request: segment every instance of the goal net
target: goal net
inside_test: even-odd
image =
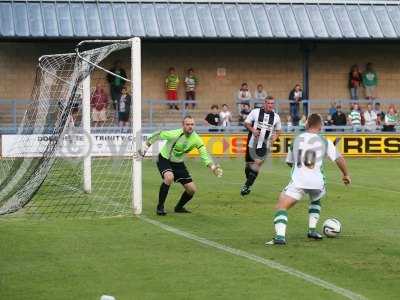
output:
[[[132,207],[135,213],[141,213],[141,160],[134,159],[137,145],[141,141],[140,128],[141,115],[140,72],[140,40],[135,38],[127,41],[86,41],[79,44],[75,53],[41,56],[37,69],[35,81],[30,104],[16,135],[2,135],[2,157],[0,161],[0,215],[15,213],[39,217],[46,216],[85,217],[98,216],[113,216],[131,213]],[[121,69],[125,69],[127,78],[110,71],[114,60],[121,60]],[[109,84],[114,84],[114,94],[110,95]]]

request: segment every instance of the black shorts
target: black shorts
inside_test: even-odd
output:
[[[160,154],[159,154],[157,162],[157,166],[161,175],[162,178],[164,178],[164,173],[168,171],[172,172],[174,176],[174,181],[177,182],[181,183],[183,185],[192,182],[192,178],[183,162],[177,163],[169,161],[171,160],[166,159]]]
[[[261,148],[250,148],[247,144],[246,149],[245,161],[248,163],[256,161],[254,160],[256,159],[261,160],[265,160],[268,151],[267,150],[266,144],[264,143]]]

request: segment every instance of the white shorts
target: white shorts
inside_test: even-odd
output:
[[[322,189],[305,189],[294,186],[296,185],[292,182],[291,182],[283,189],[283,193],[288,196],[296,200],[297,201],[301,200],[304,195],[308,194],[310,198],[310,201],[316,201],[320,199],[326,194],[326,190],[324,186]]]

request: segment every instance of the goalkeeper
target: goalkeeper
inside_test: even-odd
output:
[[[184,207],[191,199],[196,191],[196,187],[183,161],[184,155],[197,147],[202,161],[217,177],[222,177],[222,170],[218,165],[214,164],[208,153],[204,144],[200,137],[194,130],[194,119],[190,116],[186,116],[182,122],[182,128],[174,130],[164,131],[159,131],[152,134],[145,144],[140,154],[144,156],[146,152],[153,143],[159,140],[166,140],[166,143],[161,150],[158,157],[157,166],[163,180],[159,192],[159,199],[156,211],[157,215],[163,216],[167,214],[164,208],[164,204],[170,187],[174,181],[182,184],[185,190],[175,207],[174,211],[177,213],[191,213]]]

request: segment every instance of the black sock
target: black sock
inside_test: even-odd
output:
[[[249,177],[250,171],[250,167],[248,166],[245,167],[245,171],[246,179],[250,178]]]
[[[193,195],[194,194],[190,194],[185,191],[182,194],[180,199],[175,208],[181,208],[188,202],[192,199]]]
[[[164,206],[165,201],[168,194],[168,193],[170,186],[165,184],[164,182],[163,182],[160,187],[159,193],[159,197],[158,208],[163,208]]]
[[[258,171],[255,171],[249,168],[249,174],[247,178],[246,184],[244,184],[248,187],[252,186],[254,182],[258,175]]]

